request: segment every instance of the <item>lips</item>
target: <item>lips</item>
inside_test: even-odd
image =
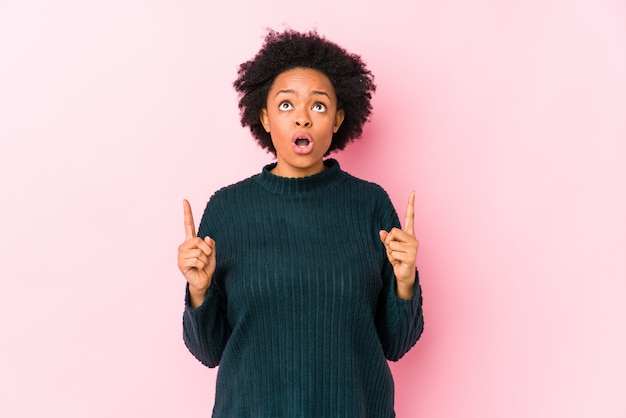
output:
[[[297,133],[292,136],[292,145],[293,149],[297,154],[304,155],[311,153],[313,149],[313,141],[312,137],[308,134],[304,133]]]

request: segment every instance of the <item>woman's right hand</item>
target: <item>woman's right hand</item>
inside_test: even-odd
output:
[[[216,266],[215,245],[215,241],[208,236],[203,239],[196,236],[195,227],[191,208],[189,202],[183,199],[185,234],[185,240],[178,248],[178,266],[180,270],[189,284],[190,304],[194,309],[201,305],[209,289]]]

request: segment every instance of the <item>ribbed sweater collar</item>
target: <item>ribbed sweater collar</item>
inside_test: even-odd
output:
[[[289,195],[318,192],[324,189],[333,188],[346,178],[346,174],[342,171],[338,162],[334,159],[328,159],[324,161],[326,169],[320,173],[314,175],[301,178],[290,178],[277,176],[269,172],[276,166],[276,162],[265,166],[260,174],[256,178],[258,184],[263,188],[272,194],[285,195]]]

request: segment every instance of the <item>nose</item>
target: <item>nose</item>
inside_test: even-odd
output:
[[[296,117],[295,121],[295,125],[298,127],[310,127],[311,123],[310,119],[306,113],[307,112],[300,112]]]

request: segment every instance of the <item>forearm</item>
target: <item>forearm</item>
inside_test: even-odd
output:
[[[422,298],[418,275],[416,270],[414,285],[404,285],[393,278],[394,284],[390,283],[383,289],[377,314],[377,326],[379,335],[386,357],[390,360],[396,361],[400,358],[414,345],[421,335],[423,329]],[[410,289],[412,293],[405,294]]]
[[[191,291],[188,286],[186,296],[186,305],[183,317],[183,335],[185,344],[191,353],[201,362],[209,367],[214,367],[218,365],[221,359],[222,353],[230,335],[230,330],[226,316],[226,311],[225,304],[223,300],[215,289],[206,292],[205,297],[200,300],[200,304],[194,309],[193,304]]]

